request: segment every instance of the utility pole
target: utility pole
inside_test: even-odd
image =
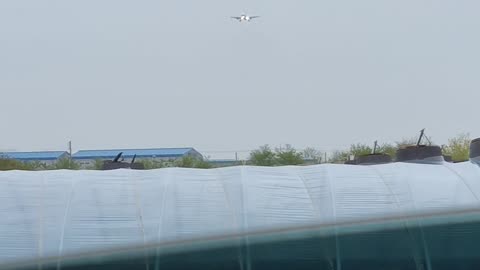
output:
[[[70,141],[69,140],[68,144],[69,154],[71,158],[72,156],[72,142]]]

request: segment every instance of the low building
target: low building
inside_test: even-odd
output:
[[[72,159],[76,162],[83,168],[94,166],[95,162],[98,161],[113,160],[119,153],[123,153],[122,158],[127,161],[135,156],[137,161],[147,160],[156,161],[174,161],[187,156],[203,159],[203,156],[193,148],[155,148],[153,149],[120,149],[98,150],[81,150],[72,155]]]
[[[11,159],[30,163],[37,162],[42,163],[46,165],[50,165],[55,163],[60,159],[69,157],[68,152],[64,151],[41,151],[37,152],[0,152],[0,158]]]

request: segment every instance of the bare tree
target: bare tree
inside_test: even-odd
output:
[[[303,158],[306,160],[310,160],[314,161],[315,164],[318,164],[322,162],[322,157],[323,153],[320,151],[312,147],[307,147],[303,152]]]

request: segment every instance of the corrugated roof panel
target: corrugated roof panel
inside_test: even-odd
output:
[[[103,158],[113,158],[121,152],[123,152],[122,156],[127,158],[132,157],[135,155],[138,157],[175,157],[182,156],[195,149],[192,148],[156,148],[154,149],[122,149],[100,150],[83,150],[79,151],[73,155],[73,159],[80,159]]]
[[[55,160],[61,158],[63,155],[68,154],[66,151],[42,151],[40,152],[0,152],[0,157],[4,157],[12,159],[21,160]]]

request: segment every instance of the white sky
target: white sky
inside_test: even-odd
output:
[[[478,101],[480,96],[480,0],[394,0],[294,1],[277,0],[145,1],[94,0],[71,1],[6,0],[0,2],[0,149],[29,150],[65,149],[69,139],[73,141],[74,149],[162,147],[192,146],[202,152],[248,150],[267,143],[276,146],[289,143],[298,148],[311,146],[330,151],[357,142],[371,143],[375,140],[386,142],[414,136],[424,126],[436,142],[445,143],[447,139],[461,132],[469,132],[472,137],[480,137]],[[229,18],[244,12],[262,17],[248,24],[241,24]]]

